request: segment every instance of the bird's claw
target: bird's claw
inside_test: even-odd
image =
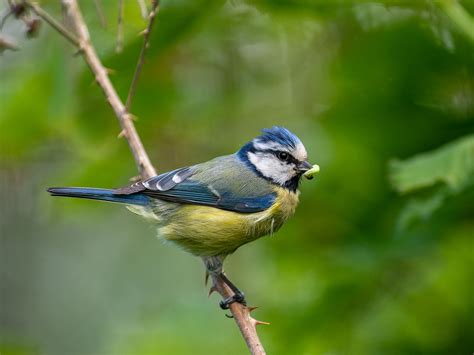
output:
[[[235,293],[235,294],[225,299],[220,301],[219,304],[220,308],[224,310],[229,309],[229,307],[232,303],[237,302],[245,306],[246,305],[246,301],[243,293]]]

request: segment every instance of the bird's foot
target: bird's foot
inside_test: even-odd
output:
[[[246,302],[244,294],[241,292],[239,292],[227,298],[222,300],[219,302],[219,306],[224,310],[229,309],[230,305],[235,302],[239,303],[245,306],[246,306]]]
[[[219,304],[221,309],[225,310],[230,308],[229,307],[232,303],[237,302],[245,306],[246,306],[246,302],[245,298],[244,293],[237,288],[226,276],[222,271],[219,275],[219,276],[224,283],[232,290],[234,294],[231,296],[225,299],[221,300]]]

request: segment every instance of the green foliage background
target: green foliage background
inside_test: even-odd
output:
[[[474,135],[474,3],[470,1],[294,1],[276,0],[242,1],[163,1],[132,111],[138,118],[137,127],[159,172],[231,153],[265,127],[282,124],[298,134],[306,145],[311,161],[321,166],[320,176],[301,185],[301,203],[295,216],[276,234],[239,249],[227,262],[227,273],[245,291],[250,304],[261,306],[254,315],[273,324],[258,330],[269,354],[471,354],[474,349],[474,249]],[[5,354],[246,354],[246,348],[235,326],[217,307],[217,295],[208,299],[201,261],[156,240],[154,229],[121,207],[86,201],[49,198],[44,188],[57,185],[114,187],[124,185],[137,172],[125,142],[118,138],[118,123],[81,59],[70,45],[44,24],[37,39],[25,40],[23,24],[10,18],[0,35],[16,39],[22,49],[17,52],[5,51],[0,58],[0,199],[1,203],[0,298],[0,353]],[[116,1],[102,1],[109,26],[101,28],[93,1],[81,1],[95,43],[121,96],[125,99],[142,39],[135,35],[145,27],[136,1],[126,0],[124,53],[114,53],[117,6]],[[61,10],[55,1],[41,3],[59,18]]]

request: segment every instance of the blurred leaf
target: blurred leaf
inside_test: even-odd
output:
[[[405,161],[392,161],[390,164],[390,178],[395,188],[401,193],[407,193],[422,188],[429,187],[441,182],[446,184],[451,189],[455,191],[459,191],[471,184],[474,173],[474,135],[469,135],[430,152],[417,155]]]
[[[474,19],[458,1],[448,0],[438,0],[437,2],[440,7],[446,14],[457,28],[462,33],[471,40],[474,41]]]
[[[441,207],[447,195],[446,189],[441,189],[441,190],[426,198],[415,198],[409,201],[403,209],[399,216],[397,220],[397,226],[396,228],[399,233],[405,230],[413,224],[419,221],[423,221],[428,219],[437,209]]]
[[[414,16],[416,13],[413,9],[396,6],[389,6],[379,3],[362,3],[354,5],[354,10],[355,16],[363,28],[367,31],[376,29],[379,27],[388,26]]]
[[[465,120],[474,119],[474,78],[468,74],[466,67],[470,64],[467,63],[459,63],[459,65],[453,66],[444,72],[438,71],[434,73],[431,78],[427,76],[424,83],[416,92],[417,98],[416,100],[418,104],[444,113],[448,119],[452,119]]]

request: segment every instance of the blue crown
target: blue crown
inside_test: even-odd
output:
[[[258,140],[263,143],[271,141],[276,142],[284,146],[288,146],[295,150],[297,145],[301,143],[300,139],[294,134],[284,127],[274,126],[272,128],[268,128],[262,129],[262,135],[256,138]]]

